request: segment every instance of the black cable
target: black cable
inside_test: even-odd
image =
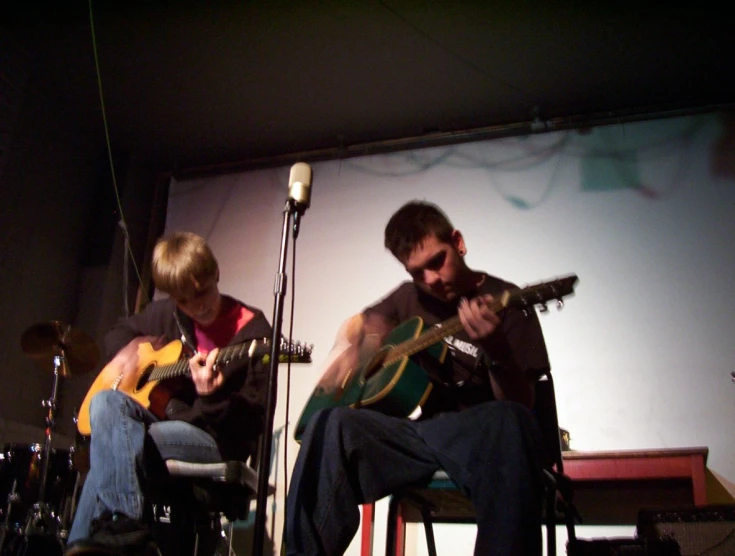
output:
[[[290,352],[293,347],[293,333],[295,306],[295,270],[297,238],[297,234],[293,234],[292,265],[291,273],[292,277],[291,282],[291,310],[288,339],[288,350],[286,381],[285,421],[284,428],[284,509],[286,506],[286,502],[288,490],[288,444],[289,416],[291,385],[291,354]],[[284,511],[284,532],[285,530],[287,516]]]
[[[449,48],[430,34],[412,22],[383,0],[379,0],[379,4],[394,16],[412,29],[418,34],[470,69],[483,76],[515,92],[520,93],[529,100],[532,96],[529,92],[514,84],[500,77],[496,74],[491,73],[482,68],[477,64],[468,59]]]
[[[124,220],[120,220],[118,223],[123,232],[124,238],[123,271],[123,313],[126,318],[129,317],[130,309],[128,294],[129,269],[130,247],[129,237],[126,224],[125,224]]]
[[[92,48],[94,56],[96,75],[98,87],[104,131],[113,187],[120,218],[119,224],[123,231],[125,240],[124,247],[124,266],[123,273],[124,279],[123,290],[123,294],[125,305],[125,316],[129,315],[129,308],[127,296],[128,284],[128,270],[129,261],[132,261],[138,281],[144,297],[146,301],[151,300],[144,284],[129,241],[129,236],[121,202],[112,153],[109,129],[106,113],[99,61],[92,7],[92,0],[88,0],[92,44]]]

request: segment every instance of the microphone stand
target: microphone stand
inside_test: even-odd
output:
[[[258,470],[257,502],[254,528],[253,551],[253,556],[263,556],[269,473],[273,436],[272,432],[277,399],[277,383],[283,313],[283,302],[287,289],[286,261],[287,255],[289,230],[292,216],[294,220],[294,239],[298,234],[297,223],[303,209],[294,199],[289,198],[284,208],[281,248],[278,271],[275,282],[274,290],[275,300],[272,324],[272,333],[266,406],[265,424],[260,446]]]

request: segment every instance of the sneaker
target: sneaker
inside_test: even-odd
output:
[[[93,520],[90,527],[90,537],[73,542],[67,546],[64,556],[75,556],[79,555],[92,556],[161,556],[150,531],[146,525],[121,513],[105,511],[100,517]]]

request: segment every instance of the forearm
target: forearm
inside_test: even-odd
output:
[[[328,392],[334,392],[340,387],[346,375],[357,364],[357,349],[362,337],[362,315],[357,314],[345,321],[340,327],[336,335],[334,344],[323,364],[324,371],[318,383],[318,387]]]

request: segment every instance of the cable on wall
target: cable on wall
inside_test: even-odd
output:
[[[144,284],[130,244],[130,239],[121,201],[113,159],[102,84],[92,5],[92,0],[88,0],[92,45],[99,96],[107,150],[116,202],[120,217],[118,224],[122,231],[124,239],[123,298],[125,317],[129,316],[130,310],[128,296],[128,265],[132,262],[140,287],[146,302],[151,300]]]

